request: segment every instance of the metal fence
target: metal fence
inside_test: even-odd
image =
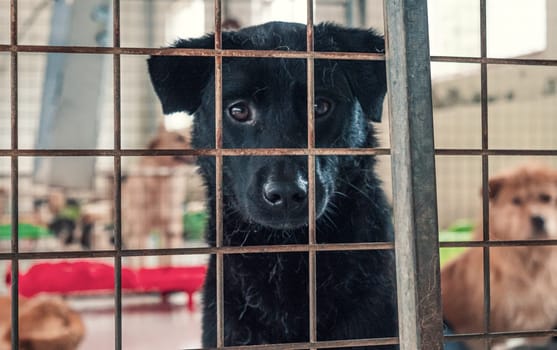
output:
[[[223,257],[227,254],[286,252],[307,252],[309,259],[309,303],[310,307],[309,342],[305,343],[230,347],[236,349],[290,349],[321,348],[399,344],[402,350],[442,349],[443,343],[439,277],[439,247],[482,247],[484,256],[484,311],[487,328],[480,334],[447,336],[445,340],[485,339],[486,350],[491,339],[524,336],[557,335],[557,331],[490,333],[489,247],[502,246],[557,244],[557,241],[533,240],[527,242],[503,241],[489,242],[488,174],[489,157],[494,155],[557,156],[557,150],[538,150],[488,149],[488,115],[487,68],[489,64],[533,65],[557,66],[557,60],[488,58],[486,47],[486,0],[480,0],[481,22],[481,57],[429,57],[427,0],[384,0],[387,50],[385,54],[313,52],[313,0],[307,0],[307,51],[301,52],[223,50],[221,39],[221,0],[214,0],[215,49],[168,49],[120,47],[120,0],[113,0],[113,47],[18,45],[18,0],[10,0],[10,44],[0,45],[0,51],[10,54],[11,148],[0,150],[0,156],[11,157],[11,181],[12,229],[11,252],[0,253],[0,260],[11,260],[12,288],[12,349],[18,350],[18,326],[18,276],[20,261],[34,259],[112,257],[115,267],[115,349],[122,350],[122,258],[149,255],[198,254],[215,254],[217,259],[217,348],[224,348],[223,291]],[[223,245],[222,171],[224,156],[267,155],[302,155],[308,158],[308,174],[315,174],[315,156],[324,155],[391,155],[392,163],[395,243],[317,244],[315,234],[315,179],[309,178],[309,241],[303,245],[231,247]],[[36,156],[104,156],[114,158],[115,247],[111,250],[56,252],[20,252],[18,236],[18,166],[20,157]],[[114,149],[74,149],[56,150],[20,149],[18,143],[18,53],[70,53],[111,55],[113,60]],[[121,55],[195,55],[215,58],[215,101],[216,121],[215,148],[199,150],[145,150],[121,148]],[[158,156],[163,155],[184,155],[213,156],[216,160],[216,207],[217,223],[216,247],[136,250],[123,249],[121,235],[121,159],[126,156]],[[308,148],[302,149],[222,149],[222,57],[256,57],[305,59],[307,63],[307,80]],[[399,334],[398,338],[319,341],[316,337],[316,253],[322,251],[374,250],[372,249],[394,249],[396,254],[399,315]],[[387,60],[391,148],[365,149],[315,148],[313,107],[314,63],[315,59]],[[429,61],[475,63],[481,66],[482,145],[480,149],[434,149]],[[482,160],[483,223],[484,241],[438,243],[435,165],[435,155],[466,156],[480,156]]]
[[[481,94],[480,98],[481,108],[481,149],[436,149],[434,154],[439,155],[468,156],[472,155],[481,157],[482,193],[482,222],[483,240],[473,242],[440,242],[440,248],[457,247],[481,247],[483,251],[483,271],[484,305],[483,312],[485,329],[482,333],[445,336],[446,341],[451,341],[475,339],[482,339],[485,349],[491,349],[491,340],[525,337],[544,336],[553,336],[557,334],[555,330],[532,332],[500,332],[494,333],[490,331],[491,308],[490,277],[490,247],[537,245],[556,245],[556,240],[501,241],[490,241],[489,230],[489,197],[488,193],[489,163],[490,156],[557,156],[557,150],[553,149],[490,149],[489,145],[488,132],[488,64],[509,65],[552,66],[557,66],[557,59],[505,58],[493,58],[487,56],[487,0],[480,0],[480,57],[465,57],[431,56],[431,62],[447,62],[478,63],[481,68]]]

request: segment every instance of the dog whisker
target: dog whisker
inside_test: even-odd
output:
[[[370,201],[372,201],[372,200],[366,192],[362,189],[356,186],[350,182],[340,178],[338,180],[345,184],[357,192],[365,198]]]

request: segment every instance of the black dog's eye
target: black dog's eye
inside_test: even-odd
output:
[[[238,101],[228,106],[227,111],[228,115],[232,118],[239,122],[247,122],[253,120],[253,113],[248,103],[244,101]]]
[[[539,199],[542,203],[549,203],[551,199],[550,195],[546,194],[540,194]]]
[[[512,202],[513,204],[518,206],[522,204],[522,199],[519,197],[514,197],[512,200]]]
[[[333,102],[330,100],[326,98],[322,97],[316,97],[314,103],[314,112],[315,118],[321,118],[326,116],[329,115],[333,108]]]

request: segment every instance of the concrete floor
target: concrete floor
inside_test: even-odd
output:
[[[122,315],[122,348],[131,350],[171,349],[201,348],[201,315],[198,307],[196,311],[190,312],[184,305],[185,297],[181,295],[173,295],[168,304],[163,304],[158,296],[132,296],[123,298]],[[82,315],[86,328],[86,335],[79,349],[84,350],[114,349],[115,338],[114,323],[115,325],[113,301],[111,298],[93,299],[74,299],[69,300],[70,304]]]

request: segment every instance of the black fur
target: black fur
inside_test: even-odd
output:
[[[224,255],[224,324],[225,345],[260,344],[308,341],[308,253]],[[223,65],[223,148],[307,148],[306,77],[306,59],[230,58],[224,57]],[[305,156],[239,156],[224,158],[223,177],[224,245],[307,244],[307,161]],[[393,336],[397,333],[393,252],[389,251],[360,251],[356,252],[317,252],[317,340],[335,340]],[[317,243],[333,243],[393,241],[389,207],[374,171],[375,159],[369,156],[317,156],[315,169]],[[377,145],[370,121],[380,121],[383,100],[386,90],[384,61],[315,60],[315,100],[327,102],[333,111],[315,119],[315,147],[373,147]],[[165,113],[184,111],[195,115],[192,143],[195,148],[213,148],[215,144],[214,105],[214,59],[210,57],[154,56],[149,59],[149,72]],[[306,26],[297,24],[273,22],[223,34],[222,40],[224,49],[269,49],[305,51]],[[330,24],[319,24],[314,29],[316,51],[383,52],[383,39],[370,30],[350,29]],[[212,255],[204,291],[203,346],[214,347],[216,343],[216,261]],[[215,245],[215,160],[211,157],[199,157],[198,163],[207,186],[210,216],[207,240],[210,245]],[[172,46],[182,48],[213,48],[213,34],[201,38],[178,41]],[[244,123],[233,119],[235,104],[243,100],[253,118]],[[373,349],[395,349],[393,345]]]

